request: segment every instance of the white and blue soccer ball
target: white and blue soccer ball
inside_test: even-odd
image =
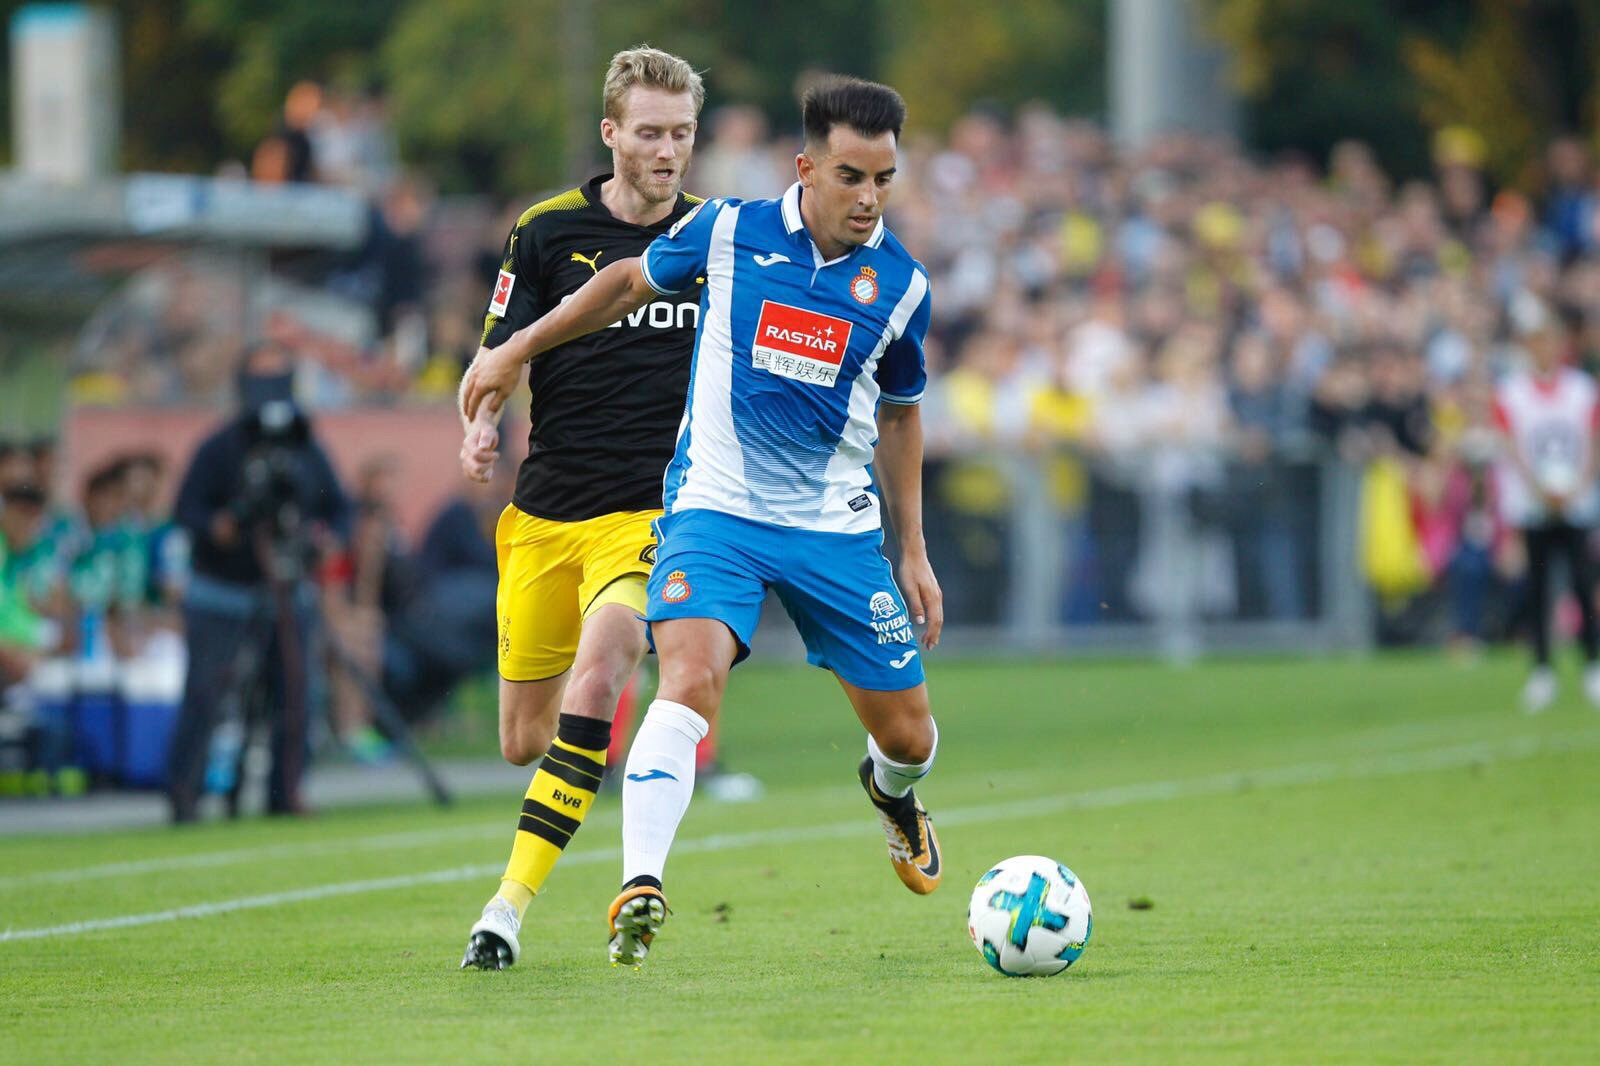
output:
[[[969,903],[968,926],[972,941],[989,965],[1002,974],[1013,977],[1054,975],[1070,967],[1083,953],[1091,936],[1092,918],[1090,899],[1083,885],[1068,867],[1048,857],[1027,855],[1008,858],[992,867],[980,878]]]

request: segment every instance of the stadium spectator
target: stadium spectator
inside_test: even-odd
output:
[[[340,742],[361,761],[378,762],[388,758],[389,744],[374,724],[374,715],[365,684],[381,678],[388,621],[411,597],[410,565],[395,517],[397,464],[393,456],[381,455],[365,462],[357,474],[349,549],[334,570],[334,580],[324,582],[323,611],[331,644],[332,718]]]
[[[28,557],[37,544],[45,526],[47,496],[41,487],[26,481],[0,483],[0,690],[25,678],[38,658],[57,643],[61,629],[34,610],[28,592]]]
[[[310,130],[323,105],[322,87],[312,81],[301,81],[291,88],[285,99],[282,124],[257,146],[251,161],[251,176],[255,181],[272,182],[309,182],[317,177],[317,166]]]
[[[413,561],[414,577],[407,600],[389,615],[383,654],[383,684],[390,698],[410,721],[427,717],[461,679],[493,668],[497,638],[495,604],[498,570],[493,531],[513,490],[517,465],[500,461],[488,483],[461,482],[462,494],[444,505],[429,524]],[[500,427],[507,439],[519,439],[518,430],[507,422]]]
[[[1600,520],[1600,439],[1600,393],[1592,376],[1566,365],[1570,335],[1563,319],[1538,301],[1527,297],[1513,307],[1513,324],[1532,354],[1532,367],[1509,375],[1495,391],[1495,419],[1505,439],[1500,466],[1501,504],[1506,522],[1521,532],[1528,558],[1528,618],[1534,665],[1523,691],[1524,708],[1531,714],[1546,709],[1557,696],[1557,679],[1551,667],[1550,631],[1552,562],[1561,557],[1577,603],[1586,673],[1583,687],[1590,702],[1600,708],[1600,623],[1597,619],[1588,537]]]

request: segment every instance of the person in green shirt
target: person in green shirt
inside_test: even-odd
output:
[[[28,564],[43,524],[46,494],[36,486],[24,483],[0,487],[0,687],[15,683],[27,675],[38,655],[51,644],[51,624],[36,611],[30,601],[26,581]]]

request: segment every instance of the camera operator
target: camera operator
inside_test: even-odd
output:
[[[302,811],[298,790],[306,756],[316,589],[313,585],[316,546],[346,534],[349,508],[328,459],[293,397],[294,355],[282,346],[268,340],[255,346],[244,358],[239,375],[240,412],[200,444],[179,490],[174,517],[192,538],[192,576],[183,607],[190,657],[182,707],[168,766],[173,821],[194,821],[219,708],[229,696],[242,708],[264,693],[271,720],[272,767],[268,787],[268,812],[282,814]]]

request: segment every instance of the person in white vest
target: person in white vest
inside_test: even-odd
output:
[[[1582,643],[1585,659],[1584,691],[1590,703],[1600,708],[1600,628],[1597,624],[1589,549],[1589,534],[1600,521],[1597,451],[1600,422],[1600,389],[1591,375],[1569,365],[1570,335],[1559,314],[1524,292],[1511,303],[1511,321],[1527,355],[1527,364],[1506,375],[1495,391],[1494,416],[1504,442],[1497,473],[1500,505],[1505,522],[1522,534],[1527,553],[1529,626],[1535,664],[1523,690],[1524,709],[1535,714],[1553,703],[1559,686],[1550,664],[1551,571],[1554,561],[1561,556],[1580,609]]]

